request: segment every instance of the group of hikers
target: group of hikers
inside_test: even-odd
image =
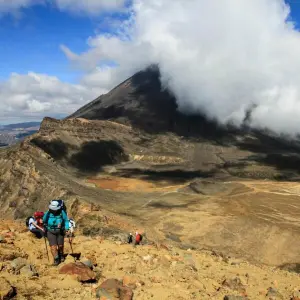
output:
[[[66,236],[69,238],[70,244],[72,248],[72,238],[74,238],[74,230],[76,226],[75,222],[72,218],[68,218],[67,211],[66,207],[63,200],[58,199],[50,201],[48,211],[44,212],[35,212],[33,216],[28,217],[26,220],[26,225],[32,234],[33,233],[39,239],[43,238],[47,238],[49,243],[52,255],[54,260],[53,265],[57,266],[65,260],[64,251],[64,240]],[[135,232],[135,237],[130,233],[127,240],[128,244],[140,245],[143,238],[139,232]]]
[[[67,211],[64,201],[59,199],[50,201],[48,211],[44,212],[35,212],[33,216],[28,217],[26,220],[26,224],[31,232],[38,238],[47,238],[50,246],[51,251],[54,261],[53,265],[57,266],[58,265],[65,260],[64,251],[64,240],[65,236],[72,238],[74,237],[74,231],[76,224],[74,220],[68,218]]]

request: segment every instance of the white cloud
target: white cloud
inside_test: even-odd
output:
[[[91,15],[96,15],[100,12],[106,10],[116,10],[121,8],[124,7],[126,0],[53,0],[53,1],[57,6],[60,10],[65,10],[75,12],[87,13]]]
[[[129,20],[114,26],[115,33],[111,35],[99,35],[89,38],[87,42],[90,49],[83,53],[75,53],[72,49],[62,46],[64,52],[70,60],[80,66],[87,72],[78,85],[72,85],[61,82],[56,78],[31,73],[27,75],[12,75],[10,79],[0,85],[0,95],[6,105],[0,104],[1,110],[20,111],[28,113],[47,112],[71,112],[81,105],[108,90],[137,71],[152,63],[159,63],[162,75],[162,81],[176,94],[181,111],[203,111],[211,118],[217,118],[220,123],[233,122],[238,125],[242,123],[246,111],[255,104],[256,107],[252,114],[252,126],[266,126],[279,132],[295,133],[300,131],[300,57],[298,51],[300,47],[300,33],[293,28],[293,24],[285,22],[289,15],[289,9],[282,0],[148,0],[133,0],[132,14]],[[116,9],[124,6],[124,1],[79,1],[55,0],[59,9],[90,13],[99,12],[104,9]],[[30,1],[17,0],[28,5]]]
[[[83,104],[95,98],[107,90],[95,89],[81,85],[70,84],[61,82],[58,78],[42,74],[38,74],[31,72],[30,73],[23,75],[13,73],[8,80],[0,83],[0,112],[0,122],[5,121],[7,117],[26,117],[42,117],[45,115],[56,115],[54,114],[66,115],[72,113]]]
[[[298,51],[300,47],[300,33],[293,28],[293,24],[285,22],[289,15],[289,8],[283,0],[188,0],[135,0],[131,21],[121,27],[118,35],[110,36],[100,35],[87,40],[91,50],[77,55],[65,47],[64,51],[69,58],[89,70],[108,61],[115,61],[118,66],[112,73],[112,80],[123,78],[125,74],[132,73],[150,63],[155,62],[159,64],[162,74],[162,81],[177,95],[179,107],[183,111],[203,111],[211,118],[217,118],[220,123],[233,122],[238,125],[242,123],[246,110],[254,104],[258,107],[252,112],[252,126],[266,126],[277,131],[294,133],[300,131],[300,57]],[[101,77],[100,71],[92,78]]]
[[[42,2],[42,0],[0,0],[0,14],[7,13],[15,13],[20,10],[19,9],[28,7],[32,5],[38,4]]]
[[[14,14],[20,11],[20,9],[29,7],[35,5],[43,4],[47,4],[53,5],[60,10],[65,11],[76,13],[84,13],[90,15],[96,15],[104,11],[112,11],[119,10],[124,8],[127,0],[0,0],[0,14],[7,13],[12,13]]]

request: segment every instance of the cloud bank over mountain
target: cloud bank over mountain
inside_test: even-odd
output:
[[[79,96],[75,99],[70,95],[71,107],[90,101],[98,92],[105,92],[135,72],[151,64],[158,64],[161,71],[163,84],[171,90],[177,97],[180,110],[187,113],[201,112],[223,124],[230,122],[240,126],[251,108],[250,124],[254,127],[267,127],[275,131],[294,134],[299,132],[300,120],[300,59],[298,52],[300,45],[300,35],[289,18],[290,10],[283,0],[226,0],[222,1],[214,0],[154,0],[150,1],[134,0],[129,8],[127,19],[114,23],[114,31],[96,34],[87,40],[89,50],[79,53],[61,44],[62,50],[74,65],[86,72],[79,85],[81,89],[76,85],[69,86]],[[113,1],[114,8],[124,9],[125,1]],[[65,3],[61,7],[68,8],[68,1],[60,1]],[[89,8],[93,7],[92,0]]]

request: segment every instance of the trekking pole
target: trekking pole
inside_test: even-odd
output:
[[[50,262],[50,260],[48,250],[47,243],[45,235],[44,238],[45,244],[47,256],[48,258],[48,262]]]
[[[68,236],[68,238],[71,250],[72,254],[72,258],[73,256],[75,263],[76,261],[76,259],[74,255],[72,244],[70,236]]]

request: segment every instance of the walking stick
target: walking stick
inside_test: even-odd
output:
[[[76,261],[76,259],[74,255],[72,244],[70,236],[68,234],[68,238],[71,250],[72,254],[72,258],[73,256],[75,263]]]
[[[44,238],[45,244],[47,256],[48,258],[48,262],[50,262],[48,251],[47,243],[45,235]]]

